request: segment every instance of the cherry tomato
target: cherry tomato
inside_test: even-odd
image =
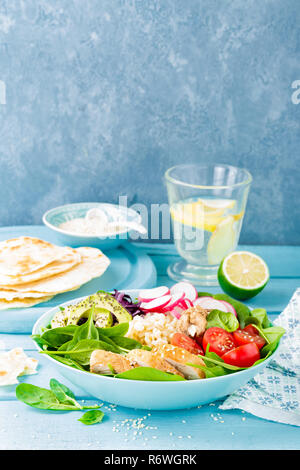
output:
[[[209,351],[214,352],[220,356],[221,356],[235,347],[235,345],[232,334],[221,328],[217,327],[212,327],[207,329],[203,337],[203,348],[205,352],[208,344],[209,344]]]
[[[204,355],[203,349],[202,348],[198,343],[188,336],[182,333],[175,333],[172,338],[171,343],[173,345],[184,349],[194,354],[199,355],[197,354]]]
[[[266,342],[264,338],[258,334],[258,330],[254,327],[252,325],[248,325],[243,330],[239,329],[233,332],[233,335],[236,345],[239,346],[250,343],[255,343],[258,347],[260,350],[266,343]]]
[[[233,349],[225,353],[222,357],[225,363],[240,367],[249,367],[253,365],[256,361],[260,359],[260,354],[258,346],[254,343],[248,343]]]

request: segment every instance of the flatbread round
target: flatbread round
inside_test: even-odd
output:
[[[19,298],[19,294],[27,293],[28,295],[33,294],[31,297],[39,293],[45,295],[53,295],[75,289],[93,279],[102,275],[110,264],[110,260],[97,248],[85,247],[81,247],[74,250],[81,255],[81,262],[69,270],[51,277],[16,286],[4,285],[0,285],[0,299],[14,298],[13,293],[14,291],[16,293],[15,298]]]
[[[4,299],[0,299],[0,310],[12,309],[17,308],[30,307],[38,304],[42,302],[45,302],[51,299],[52,299],[53,296],[45,296],[37,299],[35,298],[27,298],[23,299],[15,298],[14,300],[8,301]]]
[[[20,285],[50,277],[54,275],[62,273],[70,269],[81,261],[81,255],[73,249],[73,253],[67,253],[61,257],[60,261],[55,261],[48,265],[47,265],[40,269],[24,275],[12,276],[5,275],[0,272],[0,285],[12,286],[13,288],[17,288],[18,285]]]
[[[74,250],[69,247],[60,247],[35,237],[20,237],[0,242],[0,274],[7,276],[23,276],[34,272],[56,261],[60,261],[66,254],[71,258],[75,256]]]

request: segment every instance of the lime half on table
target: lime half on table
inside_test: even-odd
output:
[[[266,285],[269,279],[269,271],[267,266],[263,259],[257,255],[246,251],[236,251],[226,256],[221,263],[218,272],[218,280],[223,290],[229,295],[237,299],[244,300],[249,299],[257,295]]]

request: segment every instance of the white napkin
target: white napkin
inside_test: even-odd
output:
[[[298,288],[286,308],[274,322],[274,324],[282,326],[286,331],[275,357],[261,373],[256,376],[244,386],[228,397],[219,408],[224,410],[236,408],[244,410],[252,414],[265,419],[282,423],[300,426],[300,288]]]

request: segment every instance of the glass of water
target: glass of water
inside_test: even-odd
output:
[[[247,170],[227,165],[219,164],[204,165],[196,164],[182,164],[168,169],[165,174],[175,246],[182,259],[168,266],[168,275],[176,281],[185,280],[192,282],[195,286],[218,286],[217,273],[220,262],[225,256],[236,249],[238,242],[246,206],[248,194],[252,180],[252,176]]]

